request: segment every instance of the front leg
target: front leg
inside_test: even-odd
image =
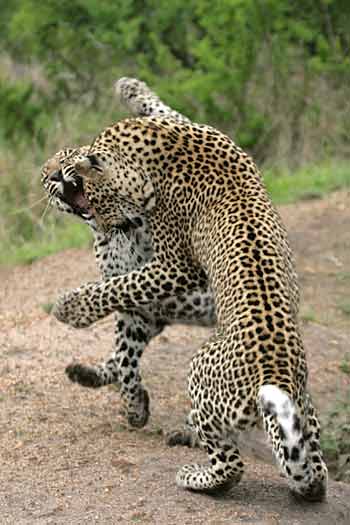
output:
[[[115,317],[115,334],[114,349],[108,360],[96,365],[87,365],[80,363],[72,363],[65,369],[70,380],[86,387],[95,388],[111,384],[117,385],[123,405],[123,411],[130,426],[140,428],[146,425],[150,414],[149,407],[149,397],[147,391],[142,385],[140,370],[140,362],[143,351],[151,338],[160,333],[164,327],[164,323],[154,315],[146,315],[146,313],[132,312],[128,313],[116,312]]]
[[[60,321],[76,328],[84,328],[90,326],[97,318],[98,310],[94,311],[90,301],[93,296],[94,292],[98,287],[99,283],[92,282],[68,292],[66,292],[59,297],[52,310],[52,314]]]
[[[179,299],[173,298],[164,301],[155,308],[148,305],[139,311],[119,312],[115,313],[115,333],[114,350],[108,359],[101,363],[94,365],[88,365],[77,362],[71,364],[65,369],[70,380],[86,387],[97,388],[114,383],[118,388],[122,399],[124,412],[128,421],[131,426],[140,428],[147,423],[149,415],[149,407],[147,391],[142,385],[140,370],[140,360],[145,347],[153,337],[161,332],[165,325],[179,322],[183,323],[208,326],[213,326],[215,322],[215,309],[211,291],[207,287],[196,291],[187,296],[183,296]],[[190,429],[185,428],[168,435],[167,441],[170,446],[179,445],[195,446],[196,440]]]
[[[157,260],[147,264],[142,268],[121,276],[113,277],[103,281],[89,283],[63,295],[59,298],[53,310],[53,315],[60,321],[77,328],[84,328],[117,310],[126,311],[142,308],[148,305],[159,303],[173,296],[181,297],[206,284],[206,277],[201,273],[193,269],[188,269],[185,274],[179,269],[179,265],[168,264],[166,270]]]

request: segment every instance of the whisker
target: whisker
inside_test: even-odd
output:
[[[43,222],[45,217],[47,213],[47,212],[52,204],[52,200],[53,199],[49,198],[47,205],[44,210],[42,215],[39,220],[39,223],[40,227],[43,227],[44,223]]]
[[[34,203],[29,206],[18,209],[10,213],[10,215],[15,215],[17,214],[26,212],[30,210],[47,198],[47,196],[46,195]]]

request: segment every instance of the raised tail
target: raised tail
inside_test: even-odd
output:
[[[274,453],[278,462],[286,476],[291,490],[296,494],[307,500],[314,501],[320,501],[325,498],[327,486],[327,468],[324,462],[319,442],[319,425],[310,401],[307,405],[305,418],[301,417],[298,408],[288,394],[275,385],[265,385],[259,388],[258,397],[258,406],[264,421],[264,427],[272,444]]]
[[[136,116],[162,116],[169,117],[181,123],[190,123],[190,119],[168,106],[159,98],[157,94],[150,89],[146,83],[134,78],[122,77],[116,82],[115,87],[116,94],[120,101]]]

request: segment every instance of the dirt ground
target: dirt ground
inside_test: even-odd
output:
[[[118,393],[111,387],[93,391],[70,383],[64,373],[65,366],[74,360],[96,362],[108,355],[112,338],[112,319],[107,319],[88,329],[78,331],[59,323],[47,314],[48,305],[54,301],[60,290],[74,287],[97,276],[92,255],[87,251],[71,250],[39,261],[29,266],[0,269],[0,455],[0,523],[4,525],[59,524],[153,524],[176,525],[199,524],[279,524],[283,525],[350,524],[350,485],[331,481],[328,502],[315,505],[298,504],[291,498],[284,479],[280,477],[258,435],[246,443],[245,452],[247,465],[246,474],[241,484],[223,497],[210,497],[180,490],[175,483],[176,470],[184,463],[205,460],[205,455],[199,450],[165,447],[164,433],[180,426],[189,406],[186,391],[186,376],[191,356],[209,333],[209,329],[172,326],[152,342],[142,358],[143,379],[151,395],[152,413],[148,426],[138,431],[128,429],[119,411]],[[341,371],[339,367],[349,354],[350,316],[350,219],[349,192],[338,192],[323,200],[307,201],[280,209],[296,253],[302,293],[302,325],[309,363],[311,392],[321,412],[328,410],[339,396],[350,391],[350,375]]]

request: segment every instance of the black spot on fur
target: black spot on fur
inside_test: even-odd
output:
[[[296,447],[292,447],[291,453],[290,457],[292,461],[299,461],[300,456],[300,452],[298,448]]]

